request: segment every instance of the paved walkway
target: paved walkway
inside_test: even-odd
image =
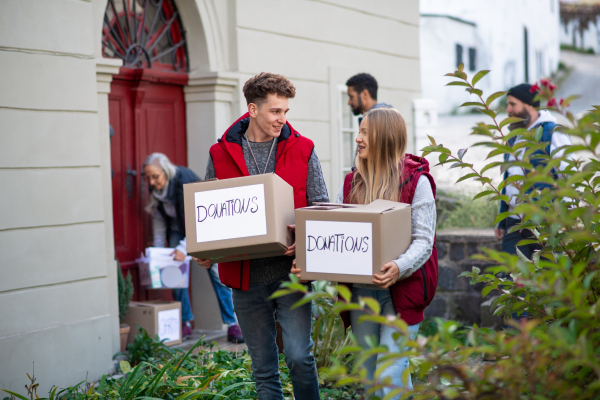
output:
[[[570,74],[558,90],[556,98],[564,98],[570,95],[580,95],[581,97],[573,102],[569,110],[576,115],[582,112],[590,109],[592,105],[600,105],[600,55],[583,54],[571,51],[561,51],[560,60],[566,65],[573,68]]]

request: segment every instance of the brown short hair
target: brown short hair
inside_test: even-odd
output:
[[[286,78],[282,75],[263,72],[247,80],[243,88],[243,92],[247,102],[247,104],[253,103],[259,106],[264,102],[269,94],[274,94],[280,97],[289,98],[295,98],[296,90],[293,84]]]

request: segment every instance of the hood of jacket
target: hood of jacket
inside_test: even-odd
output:
[[[537,120],[533,123],[529,129],[534,129],[542,124],[550,122],[550,123],[557,124],[557,120],[549,111],[545,110],[541,110],[540,112],[539,110],[539,116]]]

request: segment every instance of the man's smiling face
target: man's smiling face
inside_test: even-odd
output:
[[[278,138],[283,127],[287,121],[287,113],[289,110],[289,99],[284,97],[280,97],[275,94],[269,94],[265,102],[264,102],[257,107],[255,120],[261,133],[272,138]]]

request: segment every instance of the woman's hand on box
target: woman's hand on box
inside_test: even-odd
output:
[[[212,263],[213,262],[209,259],[201,259],[194,257],[192,257],[192,258],[197,264],[206,269],[208,269],[211,267]]]
[[[296,244],[294,240],[294,243],[289,247],[287,249],[284,253],[284,255],[291,256],[295,256],[295,252]],[[286,226],[294,233],[294,238],[295,236],[295,224],[291,225]]]
[[[374,274],[373,284],[383,288],[388,288],[397,282],[399,275],[399,269],[396,263],[392,261],[383,265],[381,269],[382,274]]]
[[[180,262],[185,260],[186,255],[179,251],[179,250],[175,250],[169,255],[173,256],[173,259]]]

